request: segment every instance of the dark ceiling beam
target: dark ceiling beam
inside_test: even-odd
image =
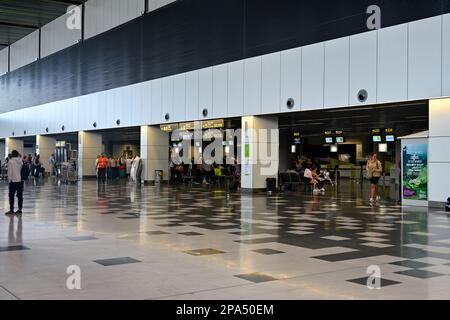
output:
[[[49,2],[62,3],[64,4],[79,5],[83,2],[79,0],[78,1],[76,0],[49,0]]]
[[[4,26],[20,28],[35,29],[39,29],[39,26],[31,25],[21,24],[17,23],[5,22],[0,21],[0,26]]]

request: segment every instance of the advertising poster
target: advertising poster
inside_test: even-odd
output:
[[[414,144],[412,143],[403,145],[403,198],[406,200],[415,200],[428,201],[428,144]]]

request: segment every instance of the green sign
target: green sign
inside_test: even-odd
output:
[[[413,143],[404,145],[403,150],[403,198],[406,200],[419,200],[428,201],[428,144],[411,144]]]
[[[245,144],[245,157],[246,159],[250,158],[250,144]]]

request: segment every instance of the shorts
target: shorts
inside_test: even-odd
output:
[[[374,185],[378,185],[380,178],[381,177],[372,177],[370,180],[371,184]]]

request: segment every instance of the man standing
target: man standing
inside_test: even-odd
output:
[[[51,155],[48,160],[48,163],[50,167],[50,174],[52,175],[56,175],[55,172],[56,172],[55,170],[55,166],[56,162],[54,154],[51,154]]]
[[[20,215],[22,214],[23,196],[23,191],[24,183],[22,179],[22,175],[21,172],[23,164],[19,153],[17,150],[13,150],[11,154],[11,158],[8,163],[7,173],[9,185],[9,197],[10,211],[7,212],[6,215],[10,215],[15,214]],[[18,211],[14,212],[14,198],[17,192],[18,204]]]

